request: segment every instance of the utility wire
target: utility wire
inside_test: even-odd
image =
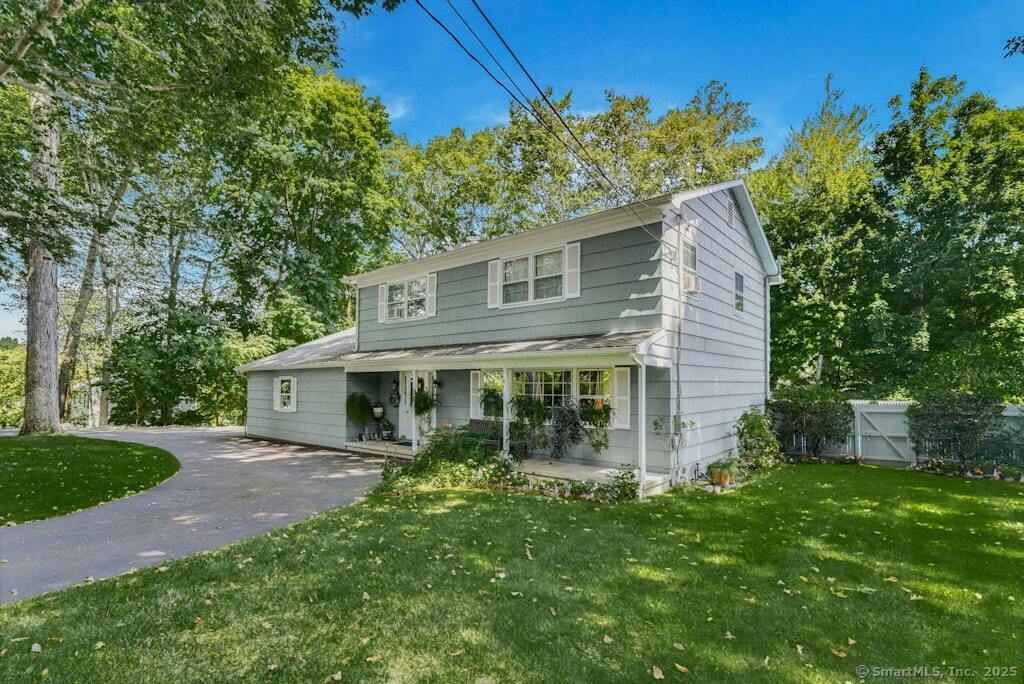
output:
[[[532,117],[553,137],[558,141],[583,168],[592,173],[596,170],[621,196],[625,191],[612,182],[596,162],[585,159],[555,131],[540,113],[533,107],[526,104],[517,97],[504,82],[497,78],[491,70],[470,50],[460,40],[446,25],[425,6],[421,0],[414,0],[418,7],[454,41],[458,46],[464,52],[496,83],[509,95],[516,104]],[[671,244],[665,242],[661,236],[655,235],[648,230],[643,220],[631,205],[627,203],[624,207],[637,219],[640,228],[646,232],[657,241],[665,245],[669,251],[670,259],[674,259],[675,249]],[[484,48],[517,90],[522,94],[522,90],[512,78],[493,54],[484,44]],[[483,46],[483,42],[470,27],[471,32]],[[468,22],[459,15],[463,22],[469,28]],[[524,99],[532,104],[531,100],[523,94]],[[631,200],[630,195],[626,194],[627,202]],[[657,210],[642,202],[645,206],[653,210]],[[560,120],[562,119],[561,115],[555,110]],[[569,128],[569,133],[576,137]],[[456,15],[460,14],[455,9]],[[587,149],[583,147],[585,154]],[[521,68],[525,69],[520,62]]]
[[[619,193],[620,197],[625,197],[628,201],[639,203],[648,208],[654,209],[648,205],[610,177],[591,154],[584,144],[569,125],[557,107],[555,107],[539,84],[490,18],[476,0],[471,0],[473,5],[529,80],[544,101],[555,115],[561,124],[608,185]]]

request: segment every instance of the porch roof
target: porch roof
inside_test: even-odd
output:
[[[482,343],[468,343],[374,351],[355,351],[355,333],[347,330],[238,367],[241,372],[328,367],[345,367],[355,371],[389,370],[415,367],[426,370],[432,368],[499,367],[504,363],[519,363],[530,361],[531,365],[573,357],[601,358],[610,363],[631,363],[631,355],[645,351],[646,342],[662,330],[656,328],[591,335]],[[341,336],[351,332],[350,338]]]

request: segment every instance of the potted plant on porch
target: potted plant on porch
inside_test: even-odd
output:
[[[348,396],[346,400],[346,413],[349,418],[357,423],[361,426],[361,431],[359,435],[359,441],[367,441],[366,429],[372,418],[373,412],[373,406],[369,398],[364,393],[353,393]]]

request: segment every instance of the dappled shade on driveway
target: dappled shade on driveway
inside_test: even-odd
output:
[[[381,459],[247,438],[238,428],[149,428],[82,431],[76,434],[150,444],[171,451],[182,463],[181,471],[165,483],[139,494],[72,514],[0,529],[0,583],[0,602],[17,600],[70,586],[93,578],[97,580],[243,539],[353,501],[369,492],[379,480]]]

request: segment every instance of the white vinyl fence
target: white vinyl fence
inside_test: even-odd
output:
[[[824,455],[833,456],[845,452],[855,452],[870,460],[884,461],[908,465],[917,462],[909,435],[906,413],[907,409],[914,402],[904,401],[886,401],[854,400],[849,402],[854,409],[854,420],[845,444],[831,444],[824,450]],[[1004,411],[1003,416],[1008,425],[1016,427],[1024,426],[1024,406],[1010,405]],[[809,451],[806,438],[798,436],[787,446],[787,450],[805,453]]]

